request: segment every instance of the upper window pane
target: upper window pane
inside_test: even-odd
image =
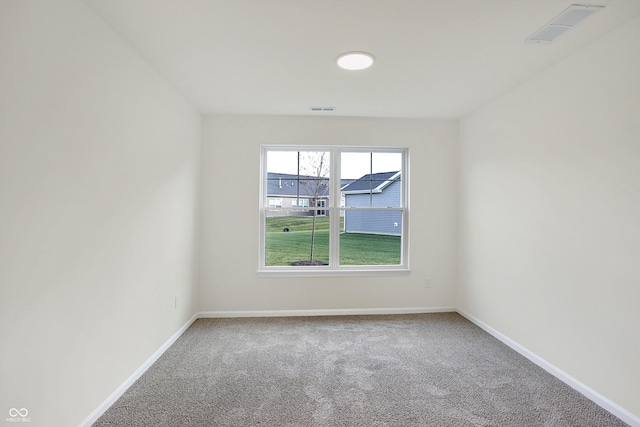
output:
[[[344,200],[342,206],[349,207],[402,207],[402,153],[372,152],[342,152],[341,157],[341,187]]]
[[[366,174],[396,171],[402,170],[402,153],[394,152],[341,152],[341,179],[357,179]]]
[[[282,207],[300,206],[303,202],[299,199],[307,199],[311,206],[316,202],[329,199],[330,153],[323,151],[268,151],[267,156],[267,198],[280,197],[289,199],[287,204],[283,201]]]

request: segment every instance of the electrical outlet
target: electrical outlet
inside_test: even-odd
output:
[[[430,288],[431,288],[431,279],[427,278],[426,280],[425,278],[424,287],[425,289]]]
[[[177,296],[175,296],[174,299],[174,309],[177,309]]]

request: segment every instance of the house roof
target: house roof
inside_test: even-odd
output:
[[[340,188],[341,190],[345,188],[348,185],[354,182],[356,180],[354,179],[341,179],[340,184]]]
[[[311,176],[269,172],[267,174],[267,196],[302,197],[314,197],[317,189],[319,197],[329,197],[329,182],[328,178],[320,178]]]
[[[345,194],[350,194],[367,193],[371,192],[375,193],[379,193],[392,183],[400,179],[401,171],[393,171],[391,172],[384,172],[365,175],[342,188],[342,192]]]

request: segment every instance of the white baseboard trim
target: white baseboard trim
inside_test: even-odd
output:
[[[411,308],[378,308],[356,309],[318,309],[296,310],[272,310],[250,311],[207,311],[198,313],[198,318],[233,318],[256,317],[291,317],[314,316],[330,316],[353,315],[376,315],[399,314],[412,314],[433,313],[456,312],[456,308],[446,307],[413,307]]]
[[[458,313],[520,354],[579,392],[592,401],[633,427],[640,427],[640,418],[610,400],[550,363],[495,329],[471,315],[463,311],[458,309]]]
[[[189,320],[176,332],[157,350],[135,371],[84,420],[79,425],[79,427],[89,427],[101,417],[111,405],[117,401],[127,389],[155,363],[160,357],[191,325],[197,319],[197,315],[195,315]]]

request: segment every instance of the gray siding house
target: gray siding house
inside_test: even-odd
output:
[[[328,205],[329,191],[329,180],[326,178],[319,178],[310,176],[267,172],[267,206],[281,208],[309,208],[314,206],[319,207],[324,207]],[[281,215],[304,216],[313,216],[313,210],[308,210],[283,211]],[[321,216],[326,214],[326,210],[320,210],[316,213]]]
[[[342,190],[345,200],[345,207],[400,207],[401,199],[401,172],[396,171],[365,175],[346,186]],[[402,212],[398,211],[345,211],[344,232],[396,235],[402,235]]]

